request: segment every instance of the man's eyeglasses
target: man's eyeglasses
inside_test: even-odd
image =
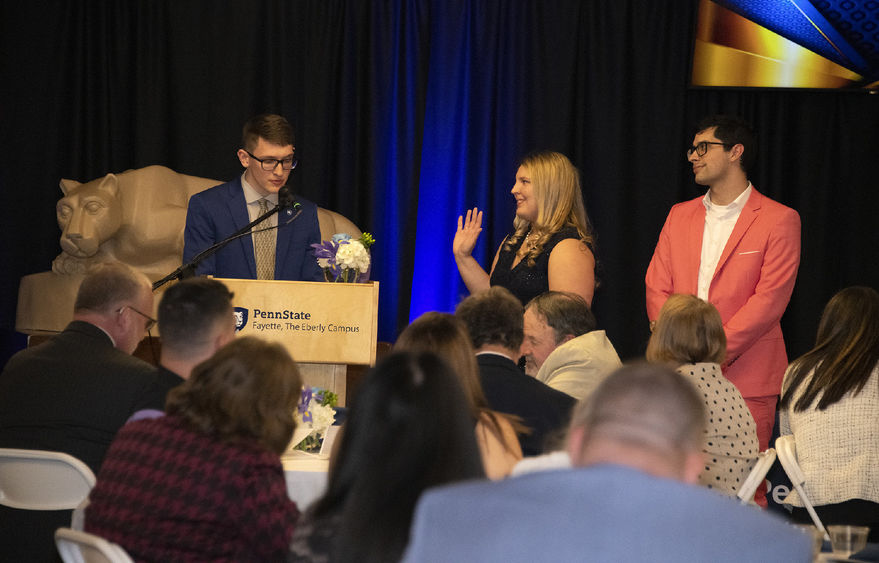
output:
[[[149,332],[152,327],[157,323],[157,320],[129,305],[126,305],[117,310],[117,313],[121,314],[123,310],[127,308],[133,311],[148,320],[145,327],[145,331]]]
[[[297,166],[298,160],[293,156],[288,157],[283,159],[267,158],[264,159],[257,157],[245,149],[243,149],[250,157],[259,162],[263,170],[272,172],[280,163],[283,170],[292,170]]]
[[[726,147],[730,147],[734,146],[733,144],[720,142],[716,142],[702,141],[691,147],[686,150],[686,155],[688,159],[694,152],[700,157],[705,155],[710,145],[720,145]]]

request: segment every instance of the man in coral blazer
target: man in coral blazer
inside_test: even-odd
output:
[[[646,275],[646,302],[651,328],[668,296],[674,293],[693,294],[714,304],[721,315],[727,340],[727,355],[722,367],[724,375],[740,390],[756,422],[761,450],[767,449],[774,421],[775,408],[787,362],[785,346],[779,320],[787,307],[794,285],[800,257],[800,220],[797,212],[759,193],[748,181],[746,170],[754,161],[754,140],[749,127],[739,119],[725,116],[711,116],[699,124],[688,159],[692,164],[696,182],[709,188],[705,196],[675,205],[667,217]]]

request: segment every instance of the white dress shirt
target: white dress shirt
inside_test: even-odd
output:
[[[734,201],[727,205],[718,205],[713,203],[710,198],[710,190],[704,195],[703,202],[706,209],[706,215],[703,236],[697,291],[697,296],[703,300],[708,301],[709,290],[719,259],[744,206],[752,191],[752,187],[749,181],[748,186]]]

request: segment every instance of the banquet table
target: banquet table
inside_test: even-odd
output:
[[[329,461],[329,455],[311,454],[295,450],[286,452],[281,458],[284,470],[288,494],[289,498],[295,502],[302,513],[318,498],[323,494],[327,485]]]

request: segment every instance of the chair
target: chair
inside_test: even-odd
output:
[[[98,536],[91,534],[66,528],[59,528],[55,533],[55,539],[57,548],[64,563],[133,563],[132,559],[123,548]]]
[[[826,531],[804,489],[805,476],[798,464],[796,452],[796,446],[793,435],[780,436],[776,439],[775,446],[779,460],[785,472],[790,479],[793,485],[817,529],[824,535],[825,540],[829,541],[829,536]]]
[[[76,508],[88,495],[95,482],[95,477],[90,468],[77,458],[61,452],[0,448],[0,504],[13,508],[29,510],[64,510]]]
[[[752,469],[739,490],[736,496],[740,499],[740,504],[745,505],[751,503],[757,488],[764,480],[766,475],[774,462],[776,458],[776,449],[769,448],[763,452],[760,452]]]

